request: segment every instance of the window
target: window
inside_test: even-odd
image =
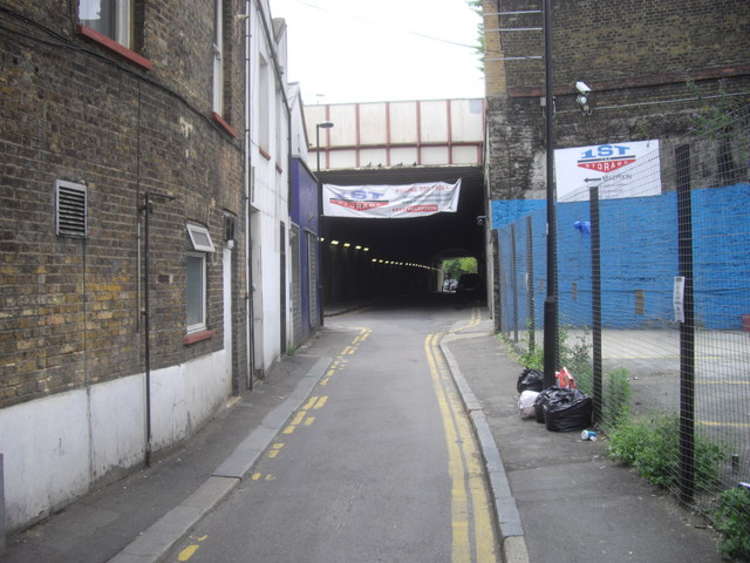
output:
[[[186,324],[188,333],[206,330],[206,270],[207,266],[206,253],[215,251],[209,232],[205,227],[194,224],[187,224],[187,230],[188,236],[194,252],[187,252],[186,257]]]
[[[260,62],[258,88],[259,114],[259,146],[268,153],[269,148],[269,128],[270,124],[269,89],[269,66],[266,60],[261,56]]]
[[[223,0],[214,0],[214,25],[213,48],[213,111],[220,115],[223,114],[224,99],[223,89]]]
[[[206,263],[205,254],[199,253],[189,253],[186,257],[186,294],[187,316],[187,332],[193,332],[206,329]]]
[[[132,9],[131,0],[80,0],[79,9],[79,17],[81,24],[109,38],[130,49],[132,41]]]

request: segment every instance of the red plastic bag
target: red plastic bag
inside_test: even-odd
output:
[[[556,372],[555,376],[557,381],[557,386],[561,388],[576,389],[577,387],[574,377],[570,373],[564,366],[563,368]]]

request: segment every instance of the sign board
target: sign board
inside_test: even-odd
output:
[[[684,301],[685,277],[681,276],[675,276],[673,286],[673,305],[675,320],[676,322],[685,323]]]
[[[589,186],[599,185],[599,199],[607,199],[661,195],[659,144],[658,140],[632,142],[578,147],[555,150],[555,173],[557,200],[561,202],[578,201],[587,201],[589,197]]]
[[[398,185],[337,186],[330,184],[323,184],[323,210],[325,216],[334,217],[378,218],[409,218],[427,216],[442,212],[456,212],[460,193],[461,178],[453,184],[442,182],[433,182]]]

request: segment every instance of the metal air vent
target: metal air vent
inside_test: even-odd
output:
[[[55,205],[56,221],[56,232],[58,236],[86,237],[87,233],[87,194],[85,185],[61,180],[55,181],[56,195]]]

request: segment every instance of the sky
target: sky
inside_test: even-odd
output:
[[[273,18],[285,18],[288,30],[288,80],[300,83],[305,104],[440,99],[484,96],[484,84],[477,54],[472,47],[478,43],[477,28],[480,18],[463,0],[275,0],[269,0]]]

